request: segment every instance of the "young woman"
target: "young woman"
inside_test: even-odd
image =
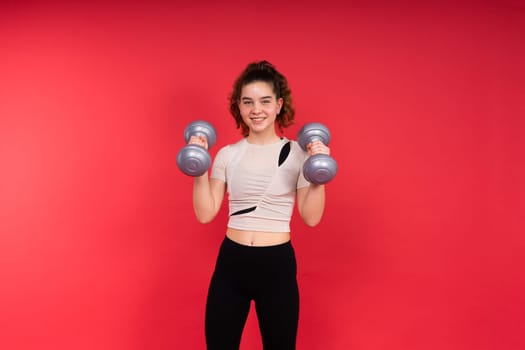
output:
[[[307,156],[320,153],[329,154],[329,148],[319,141],[309,144],[307,153],[296,143],[278,135],[294,121],[294,110],[287,80],[274,66],[266,61],[250,63],[236,80],[230,98],[230,111],[242,132],[243,138],[236,143],[226,146],[219,150],[212,165],[210,177],[207,173],[194,179],[193,196],[194,211],[200,223],[211,222],[218,212],[227,190],[229,201],[229,220],[226,230],[226,235],[220,249],[208,293],[205,325],[207,350],[233,350],[239,348],[242,334],[252,300],[254,301],[263,342],[264,350],[282,350],[295,349],[299,310],[299,296],[296,275],[296,260],[290,237],[290,221],[294,205],[297,200],[298,212],[307,225],[314,226],[321,220],[325,205],[325,192],[324,185],[309,184],[302,175],[302,166]],[[204,137],[194,136],[188,142],[208,147]]]

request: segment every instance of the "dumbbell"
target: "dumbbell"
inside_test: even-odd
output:
[[[309,157],[305,162],[303,166],[303,173],[307,181],[316,184],[324,184],[332,180],[337,171],[337,163],[332,157],[326,154],[316,154]],[[320,123],[315,122],[313,123],[308,123],[301,128],[298,134],[298,142],[301,148],[306,151],[307,149],[307,145],[313,141],[320,140],[323,144],[328,145],[330,141],[330,133],[327,127]]]
[[[176,160],[179,169],[186,175],[195,177],[203,175],[209,168],[211,164],[211,156],[205,148],[196,144],[187,144],[178,152]],[[216,142],[216,130],[211,124],[205,121],[199,120],[191,123],[184,129],[184,137],[185,143],[188,143],[192,136],[203,136],[207,139],[208,147],[209,148]]]

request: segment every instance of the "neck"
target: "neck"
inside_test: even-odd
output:
[[[278,142],[280,138],[274,131],[273,133],[261,134],[254,133],[250,133],[246,138],[247,141],[252,144],[260,144],[258,145],[270,144]]]

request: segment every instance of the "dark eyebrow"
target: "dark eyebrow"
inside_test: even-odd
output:
[[[264,96],[260,98],[260,100],[267,99],[271,99],[274,97],[270,95],[271,96]],[[252,98],[248,97],[241,97],[241,100],[252,100]]]

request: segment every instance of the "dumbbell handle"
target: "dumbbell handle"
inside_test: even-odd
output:
[[[307,145],[316,141],[319,141],[325,145],[326,145],[326,144],[323,138],[322,137],[314,136],[310,138],[309,137]]]
[[[191,135],[187,142],[187,145],[193,145],[201,147],[207,150],[207,149],[211,147],[208,142],[208,140],[205,134],[201,134],[199,133],[197,134]],[[198,141],[193,141],[192,143],[192,137],[196,137]],[[200,139],[201,136],[202,138],[203,136],[204,140]]]

